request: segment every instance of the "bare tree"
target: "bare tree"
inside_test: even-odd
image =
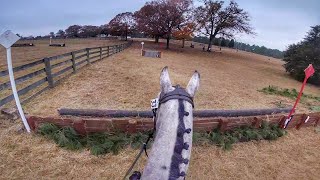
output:
[[[128,35],[132,33],[135,27],[135,20],[133,16],[133,13],[129,12],[124,12],[126,13],[121,13],[117,15],[109,22],[108,27],[111,35],[121,36],[125,36],[127,42],[127,39]]]
[[[243,9],[239,8],[238,4],[232,0],[227,7],[223,7],[224,1],[203,0],[204,4],[196,8],[194,13],[195,19],[198,24],[198,29],[203,33],[208,36],[210,40],[208,46],[208,51],[210,51],[212,45],[212,41],[214,40],[217,35],[219,35],[230,38],[237,32],[250,34],[254,34],[253,29],[249,23],[250,19],[248,12],[244,11]]]

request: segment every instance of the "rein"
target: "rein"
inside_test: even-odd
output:
[[[194,104],[193,99],[190,95],[190,94],[186,92],[186,90],[179,85],[176,85],[174,90],[170,92],[166,93],[161,92],[159,98],[158,100],[158,98],[151,100],[151,107],[153,114],[153,119],[154,125],[153,129],[151,133],[149,133],[148,137],[145,143],[144,142],[140,150],[140,151],[136,157],[136,158],[126,173],[123,179],[123,180],[127,179],[126,178],[132,170],[144,151],[147,157],[148,157],[147,150],[147,146],[149,142],[153,137],[156,130],[157,111],[161,104],[162,104],[170,100],[176,99],[179,100],[183,100],[187,101],[192,104],[193,109],[194,108]],[[138,171],[134,171],[132,175],[128,178],[131,180],[139,180],[142,174]]]

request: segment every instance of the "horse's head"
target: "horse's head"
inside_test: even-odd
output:
[[[199,86],[200,77],[199,73],[195,71],[186,88],[184,89],[179,86],[172,86],[169,76],[168,69],[166,66],[162,71],[160,77],[161,92],[159,96],[159,107],[157,111],[156,124],[156,134],[147,166],[144,171],[142,179],[182,179],[186,174],[188,168],[191,151],[192,143],[193,117],[193,98]]]
[[[179,100],[183,100],[181,101],[186,102],[188,103],[183,103],[188,107],[185,107],[189,110],[192,110],[194,105],[193,102],[193,98],[195,94],[199,87],[200,75],[197,71],[195,71],[188,84],[186,88],[185,89],[179,86],[180,85],[172,86],[168,71],[168,67],[164,67],[161,72],[160,79],[161,91],[159,95],[159,99],[161,106],[169,107],[173,108],[177,110],[177,109],[173,107],[178,107],[177,105]]]

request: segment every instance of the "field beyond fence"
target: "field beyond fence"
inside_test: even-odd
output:
[[[103,46],[99,47],[87,48],[51,57],[47,57],[33,62],[18,66],[13,68],[15,79],[18,89],[18,93],[21,98],[22,103],[25,103],[50,88],[52,88],[71,74],[82,68],[87,65],[91,64],[117,53],[122,51],[126,48],[131,45],[131,42],[110,46]],[[0,98],[0,107],[5,105],[9,103],[14,100],[13,94],[12,94],[10,81],[8,81],[8,70],[0,71],[0,91],[2,92]]]

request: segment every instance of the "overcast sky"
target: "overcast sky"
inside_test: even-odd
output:
[[[45,35],[52,31],[56,32],[60,29],[65,29],[70,25],[76,24],[85,25],[100,25],[105,24],[117,14],[121,12],[131,11],[132,12],[140,9],[147,0],[90,0],[92,1],[84,0],[7,0],[0,3],[0,33],[9,29],[24,36],[33,35]],[[320,14],[319,10],[320,4],[320,0],[241,0],[236,0],[240,7],[248,11],[251,17],[251,23],[254,28],[257,35],[253,36],[238,34],[235,40],[251,44],[263,45],[270,48],[285,50],[288,44],[299,42],[303,38],[310,27],[320,23]]]

